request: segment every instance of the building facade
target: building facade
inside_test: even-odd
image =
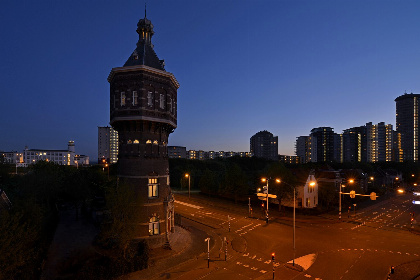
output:
[[[108,126],[104,127],[98,127],[98,164],[104,161],[108,163],[116,163],[118,160],[118,132],[111,127]]]
[[[299,157],[299,162],[302,163],[306,163],[311,162],[311,157],[312,153],[311,150],[312,146],[311,141],[311,137],[309,136],[299,136],[296,141],[295,150],[296,156]]]
[[[23,155],[23,159],[26,166],[32,164],[34,164],[39,161],[44,161],[53,162],[59,165],[72,165],[76,166],[75,157],[76,156],[75,149],[75,145],[74,141],[68,141],[68,150],[56,150],[34,149],[29,149],[26,146]]]
[[[367,162],[367,145],[366,130],[366,126],[361,126],[359,127],[355,127],[344,130],[342,134],[342,159],[340,162]]]
[[[171,158],[183,158],[183,159],[187,158],[186,155],[186,147],[178,146],[168,146],[168,157]]]
[[[113,68],[108,78],[110,85],[110,124],[118,132],[119,140],[118,173],[119,183],[127,185],[135,191],[136,195],[135,206],[138,210],[139,216],[135,223],[138,240],[146,240],[151,247],[158,247],[164,244],[169,245],[170,237],[174,229],[174,200],[170,187],[169,174],[168,151],[167,147],[169,134],[177,127],[177,91],[179,85],[173,74],[166,71],[164,67],[164,61],[159,59],[154,50],[151,39],[154,34],[153,25],[146,16],[137,23],[137,31],[139,38],[136,48],[122,67]]]
[[[392,161],[393,147],[393,132],[392,125],[381,122],[375,125],[370,122],[366,124],[367,152],[367,162]]]
[[[419,104],[420,94],[412,94],[405,94],[400,96],[395,99],[396,105],[396,132],[400,134],[401,141],[401,145],[403,161],[410,161],[419,162],[419,115],[420,111],[419,108]]]
[[[336,139],[335,134],[332,127],[319,127],[311,130],[311,161],[314,162],[328,162],[335,161],[337,156],[336,153],[336,149],[335,145]]]
[[[273,134],[265,130],[257,133],[250,138],[250,152],[253,156],[267,159],[272,160],[278,160],[278,136],[273,136]]]

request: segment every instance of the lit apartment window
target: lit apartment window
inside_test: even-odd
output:
[[[159,219],[155,217],[152,217],[149,221],[149,234],[150,236],[154,235],[158,235],[159,233]]]
[[[157,178],[149,178],[148,181],[148,197],[150,198],[154,198],[158,197],[158,187]]]
[[[153,93],[149,91],[147,97],[147,101],[148,99],[147,103],[149,107],[153,107]]]
[[[137,91],[133,91],[132,96],[133,94],[132,99],[132,104],[133,106],[138,104],[138,96]]]
[[[121,106],[125,106],[126,104],[126,97],[124,92],[121,92],[121,98],[120,96],[121,102]]]
[[[139,144],[139,142],[136,138],[133,142],[135,144]]]
[[[165,109],[165,98],[164,94],[160,94],[160,107],[161,109]]]

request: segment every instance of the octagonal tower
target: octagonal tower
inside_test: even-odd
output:
[[[177,90],[179,85],[173,74],[165,71],[164,62],[157,57],[151,40],[154,33],[152,23],[146,16],[137,23],[137,31],[139,38],[136,48],[125,63],[123,67],[113,68],[108,78],[110,85],[110,124],[119,134],[118,176],[120,184],[127,184],[135,190],[139,198],[137,205],[139,216],[136,226],[137,238],[147,240],[150,246],[155,247],[162,245],[169,240],[170,235],[174,228],[174,216],[173,197],[170,189],[168,156],[167,151],[168,136],[177,127]]]

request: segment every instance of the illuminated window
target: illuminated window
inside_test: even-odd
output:
[[[153,107],[153,93],[149,91],[147,97],[147,101],[148,99],[147,103],[149,107]]]
[[[125,106],[126,104],[126,97],[124,92],[121,92],[121,98],[120,96],[121,102],[121,106]]]
[[[147,144],[151,144],[153,142],[151,140],[147,140],[146,143]]]
[[[139,141],[137,139],[132,142],[135,144],[139,144]]]
[[[128,139],[127,144],[132,144],[132,142],[133,141],[129,140]]]
[[[150,236],[154,235],[158,235],[159,233],[159,219],[155,217],[152,217],[149,221],[149,234]]]
[[[150,198],[154,198],[158,197],[158,182],[157,184],[158,179],[156,178],[149,178],[148,181],[149,182],[148,187],[148,197]]]
[[[158,141],[156,140],[154,140],[153,143],[154,145],[158,145]]]
[[[137,102],[138,96],[137,91],[133,91],[132,95],[133,95],[132,97],[133,101],[132,99],[132,104],[133,106],[138,104],[138,100]]]

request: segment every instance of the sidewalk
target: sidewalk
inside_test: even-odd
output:
[[[197,260],[198,256],[203,253],[202,247],[204,243],[203,241],[207,235],[206,233],[194,227],[187,227],[188,229],[176,226],[175,231],[171,236],[170,242],[171,248],[170,250],[159,248],[152,250],[149,268],[124,275],[118,278],[120,280],[154,279],[163,276],[168,270],[188,262]]]
[[[389,275],[386,279],[397,280],[405,280],[409,279],[412,280],[416,279],[420,279],[420,261],[412,261],[414,262],[405,263],[394,267],[394,273]]]

